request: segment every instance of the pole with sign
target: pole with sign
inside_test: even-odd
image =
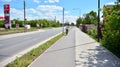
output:
[[[4,7],[4,24],[6,29],[10,29],[11,28],[10,17],[10,4],[5,4]]]

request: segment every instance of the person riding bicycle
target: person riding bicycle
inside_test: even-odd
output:
[[[65,28],[66,34],[67,35],[68,34],[68,30],[69,28],[67,24]]]

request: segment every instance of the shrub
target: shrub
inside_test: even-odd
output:
[[[119,54],[120,48],[120,42],[119,44],[120,40],[120,6],[115,6],[111,9],[110,10],[110,14],[105,16],[106,17],[105,22],[105,29],[104,27],[103,31],[104,29],[103,34],[102,44],[106,47],[111,51],[116,54],[116,55],[120,57],[120,52]],[[105,10],[104,12],[106,12]]]

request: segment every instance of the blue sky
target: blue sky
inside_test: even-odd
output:
[[[92,10],[97,12],[97,6],[98,8],[97,3],[98,3],[97,1],[99,0],[25,0],[26,2],[26,14],[27,12],[26,16],[27,20],[40,19],[45,19],[54,20],[56,15],[56,19],[62,22],[62,9],[64,6],[65,10],[65,22],[75,22],[78,17],[78,16],[82,16],[87,13],[91,11]],[[11,9],[10,13],[11,19],[18,18],[22,20],[23,20],[23,0],[0,0],[0,16],[3,16],[4,15],[3,10],[3,5],[5,4],[9,4],[11,5]],[[101,0],[101,8],[103,8],[104,4],[114,2],[117,0]]]

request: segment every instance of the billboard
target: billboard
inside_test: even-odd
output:
[[[4,7],[4,24],[6,29],[10,29],[11,28],[10,17],[10,4],[5,4]]]

